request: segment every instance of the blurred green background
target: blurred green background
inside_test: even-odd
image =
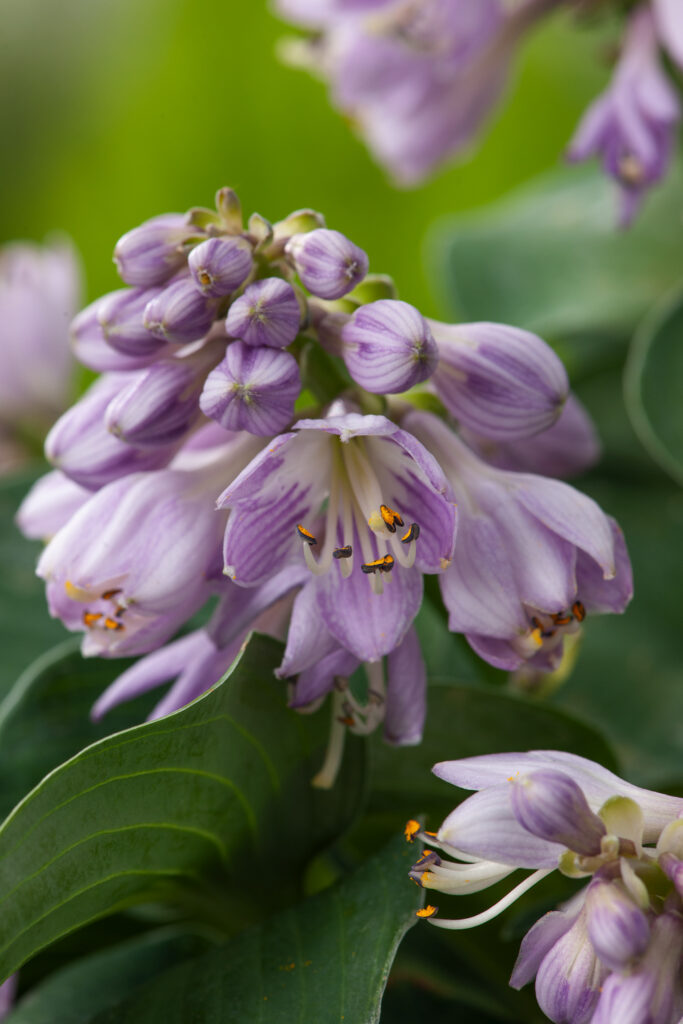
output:
[[[566,14],[556,16],[528,43],[506,100],[479,148],[465,162],[444,171],[423,188],[409,192],[393,190],[340,116],[330,110],[323,85],[277,62],[276,41],[292,29],[275,19],[265,0],[240,3],[229,0],[77,0],[1,0],[0,131],[6,150],[0,169],[0,228],[3,240],[21,237],[39,239],[55,228],[71,233],[84,258],[90,299],[118,285],[110,257],[116,238],[141,220],[158,213],[211,203],[215,190],[226,183],[236,188],[248,213],[257,210],[272,221],[301,205],[323,210],[329,225],[345,232],[371,253],[371,270],[394,274],[403,298],[419,305],[429,315],[441,313],[420,257],[426,230],[436,216],[485,204],[528,177],[561,161],[563,149],[583,108],[608,77],[604,45],[610,31],[579,31]]]

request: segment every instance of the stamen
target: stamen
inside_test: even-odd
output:
[[[339,722],[339,715],[344,702],[343,693],[335,692],[332,697],[332,717],[330,733],[325,759],[322,767],[312,780],[311,785],[317,788],[330,789],[334,784],[341,764],[346,734],[346,727]]]
[[[416,917],[423,919],[428,919],[434,916],[438,911],[438,907],[433,905],[428,905],[416,911]]]
[[[421,827],[419,822],[411,819],[406,824],[404,830],[404,836],[408,842],[412,843],[417,835],[420,831]]]
[[[586,611],[584,606],[582,602],[577,600],[572,605],[571,609],[574,616],[578,622],[582,622],[586,616]]]
[[[386,527],[391,533],[395,533],[397,525],[398,526],[404,527],[404,521],[400,515],[385,504],[380,504],[380,513],[383,521]]]
[[[418,539],[420,532],[420,526],[416,523],[412,523],[409,529],[401,538],[401,544],[408,544]]]
[[[83,616],[83,621],[84,625],[88,628],[92,628],[102,617],[102,612],[94,612],[84,611]]]
[[[550,617],[553,623],[557,626],[562,626],[569,625],[572,620],[572,615],[564,612],[563,613],[551,614]]]
[[[121,588],[116,588],[105,591],[101,594],[101,598],[105,600],[110,600],[116,595],[121,593]]]
[[[124,629],[124,624],[120,622],[113,618],[106,617],[104,621],[104,627],[109,630],[116,631],[120,631]]]
[[[395,564],[393,556],[388,554],[370,562],[362,563],[361,568],[362,572],[366,574],[373,574],[378,572],[387,573],[391,572]]]
[[[552,872],[554,868],[538,870],[534,872],[515,887],[504,897],[486,911],[468,918],[451,920],[441,919],[434,919],[430,922],[438,927],[449,930],[463,930],[478,926],[495,918],[527,891]]]
[[[296,527],[298,533],[302,540],[308,544],[309,546],[313,546],[317,544],[317,540],[315,536],[302,525],[300,524]]]
[[[333,552],[333,557],[338,560],[341,559],[346,559],[352,556],[352,545],[345,545],[347,546],[336,548]]]

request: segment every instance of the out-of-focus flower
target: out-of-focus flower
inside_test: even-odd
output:
[[[564,636],[577,631],[588,613],[622,612],[632,596],[631,568],[623,537],[617,524],[608,518],[594,501],[563,482],[529,474],[501,471],[482,462],[439,418],[431,414],[414,412],[405,418],[405,425],[436,457],[453,487],[460,513],[459,537],[453,562],[440,579],[442,595],[449,612],[449,627],[464,634],[476,653],[497,667],[513,671],[526,663],[546,671],[558,668],[562,656]]]
[[[534,870],[489,910],[470,918],[451,920],[439,917],[435,906],[419,913],[437,927],[456,930],[475,926],[495,917],[531,887],[555,869],[572,878],[592,878],[563,908],[545,914],[524,937],[510,983],[518,989],[535,977],[538,1003],[551,1021],[602,1024],[678,1024],[683,1010],[683,902],[672,878],[683,859],[683,800],[635,787],[587,759],[557,751],[535,751],[530,753],[489,755],[436,764],[434,773],[461,788],[478,790],[451,813],[436,834],[422,832],[417,822],[408,822],[406,837],[423,839],[430,847],[411,870],[411,878],[426,888],[457,895],[484,889],[520,868]]]
[[[40,246],[27,243],[11,243],[0,250],[0,473],[25,460],[27,454],[26,445],[36,444],[59,413],[64,409],[70,397],[73,362],[68,343],[68,327],[81,299],[81,271],[74,249],[67,241]]]
[[[680,105],[677,94],[660,64],[653,12],[646,6],[640,4],[631,16],[621,55],[608,89],[591,105],[581,121],[568,150],[569,160],[579,161],[600,154],[606,172],[619,183],[621,195],[621,224],[626,227],[635,215],[647,190],[659,181],[666,173],[672,153],[675,127],[680,117]],[[676,18],[681,21],[680,7]]]

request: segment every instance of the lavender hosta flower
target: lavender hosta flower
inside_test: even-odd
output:
[[[217,339],[203,344],[197,351],[179,353],[175,356],[159,360],[143,371],[133,375],[129,384],[121,389],[109,403],[104,414],[104,423],[107,429],[119,439],[139,448],[155,448],[173,443],[183,438],[200,416],[199,399],[207,374],[216,364],[224,351],[224,343]]]
[[[587,470],[597,462],[600,455],[600,444],[595,427],[588,413],[576,396],[570,393],[557,420],[548,428],[532,437],[515,440],[495,440],[478,434],[461,426],[459,430],[460,435],[482,460],[500,469],[560,478],[570,478]]]
[[[145,329],[160,339],[181,344],[197,341],[205,337],[209,331],[216,315],[217,303],[215,299],[203,295],[197,288],[192,278],[184,277],[173,282],[148,301],[144,308],[142,323]]]
[[[294,288],[281,278],[269,278],[252,283],[246,288],[244,294],[232,303],[226,321],[226,329],[229,335],[242,341],[246,344],[259,347],[284,348],[292,342],[298,334],[302,313]]]
[[[113,349],[125,356],[143,359],[150,361],[157,357],[167,344],[167,339],[158,336],[149,330],[143,321],[146,308],[153,298],[160,294],[160,288],[127,288],[111,293],[96,302],[96,317],[106,343]],[[86,321],[82,328],[89,332],[89,322]]]
[[[680,117],[680,106],[677,94],[660,65],[653,13],[646,5],[639,5],[631,16],[621,56],[608,89],[591,105],[580,123],[568,150],[569,160],[580,161],[601,154],[605,171],[619,183],[621,194],[621,224],[627,226],[636,213],[647,190],[664,176],[671,158],[675,126]]]
[[[61,619],[71,631],[85,631],[83,654],[117,655],[146,653],[165,642],[216,590],[220,579],[220,543],[226,517],[214,510],[215,481],[222,473],[232,478],[249,460],[260,445],[247,435],[237,435],[207,452],[188,453],[179,462],[184,468],[171,468],[155,473],[131,473],[99,489],[54,536],[40,557],[37,573],[46,580],[50,614]]]
[[[128,473],[158,469],[167,464],[175,454],[176,446],[168,444],[152,448],[142,448],[125,443],[108,430],[105,422],[107,409],[123,390],[130,387],[135,375],[128,373],[110,373],[99,377],[82,398],[56,421],[45,440],[45,453],[49,461],[75,482],[88,489],[94,490]]]
[[[317,604],[327,630],[336,641],[362,661],[375,661],[400,644],[422,601],[422,572],[440,572],[452,558],[455,536],[455,510],[448,485],[436,461],[413,437],[382,416],[369,416],[333,409],[326,419],[299,421],[292,432],[276,437],[220,496],[219,507],[232,509],[224,539],[225,572],[244,587],[259,584],[288,563],[303,559],[315,578]],[[326,508],[318,531],[318,523],[325,500]]]
[[[301,390],[301,381],[297,362],[289,353],[265,347],[255,348],[238,340],[229,345],[223,360],[208,375],[200,397],[201,410],[227,430],[244,430],[259,436],[271,436],[286,428],[294,418],[294,404]]]
[[[280,0],[282,15],[321,31],[308,46],[299,42],[288,51],[293,58],[329,80],[333,103],[351,118],[376,158],[404,185],[415,184],[433,170],[438,163],[466,147],[497,100],[507,78],[507,66],[518,37],[525,25],[516,26],[514,17],[505,18],[499,0],[478,0],[477,4],[454,3],[449,0],[426,0],[378,5],[340,3],[316,5]]]
[[[81,272],[75,252],[68,242],[58,242],[41,247],[27,243],[12,243],[0,249],[0,434],[10,446],[17,433],[24,430],[46,429],[67,403],[71,386],[73,363],[67,340],[69,323],[77,307],[81,285]]]
[[[195,699],[221,679],[237,657],[250,631],[254,630],[282,638],[282,610],[278,613],[278,605],[289,605],[288,595],[301,581],[301,576],[286,569],[264,584],[247,592],[226,581],[222,586],[220,602],[206,628],[195,631],[147,655],[116,679],[103,693],[93,707],[91,716],[96,722],[114,707],[173,680],[173,684],[148,716],[150,720],[169,714]]]
[[[143,345],[137,350],[137,354],[126,353],[110,344],[101,325],[99,317],[100,305],[108,302],[110,296],[105,296],[86,307],[74,318],[70,326],[69,339],[73,353],[80,363],[97,372],[136,370],[149,365],[164,352],[165,346],[159,346],[156,340],[152,341],[143,335]]]
[[[225,238],[217,237],[206,240],[192,249],[188,261],[189,268],[195,284],[204,295],[215,297],[225,296],[236,290],[249,276],[253,267],[252,248],[246,239],[235,237]]]
[[[536,994],[540,1007],[552,1021],[609,1024],[679,1024],[683,1005],[683,902],[667,868],[683,854],[683,800],[633,786],[590,760],[559,751],[535,751],[527,753],[496,754],[444,762],[433,767],[439,777],[465,789],[478,789],[450,814],[436,834],[422,832],[417,822],[408,822],[405,837],[423,839],[430,847],[409,872],[422,887],[456,895],[476,892],[501,880],[517,868],[535,869],[492,907],[467,919],[442,919],[433,905],[418,913],[437,927],[456,930],[477,926],[494,918],[554,868],[571,877],[594,878],[561,909],[545,914],[524,937],[510,983],[518,989],[536,977]],[[547,836],[572,842],[568,850]]]
[[[433,386],[449,412],[462,425],[488,438],[513,441],[548,430],[559,417],[569,392],[569,384],[565,368],[553,350],[535,334],[516,328],[494,323],[478,323],[451,325],[429,321],[438,349],[438,367],[432,378]]]
[[[545,672],[557,668],[562,658],[564,636],[577,631],[588,613],[622,612],[632,596],[631,568],[621,531],[591,499],[562,482],[528,474],[500,471],[480,461],[442,421],[430,414],[413,412],[404,418],[404,425],[436,456],[452,486],[460,509],[459,540],[453,562],[440,579],[442,596],[449,612],[449,627],[455,632],[462,632],[477,653],[496,667],[512,671],[526,663]]]
[[[185,264],[186,256],[185,244],[196,232],[186,214],[171,213],[155,217],[132,229],[122,236],[115,246],[113,259],[122,280],[128,284],[146,288],[163,283]]]
[[[438,360],[437,348],[427,323],[416,308],[402,301],[386,299],[361,306],[341,330],[344,360],[353,380],[366,390],[378,394],[403,392],[431,376],[436,369]]]
[[[290,258],[304,286],[317,297],[330,300],[338,299],[345,295],[363,280],[368,270],[368,258],[365,252],[338,231],[320,228],[301,234],[294,235],[285,246],[285,251]]]

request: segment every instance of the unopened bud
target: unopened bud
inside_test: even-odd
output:
[[[342,329],[343,356],[351,376],[364,389],[373,393],[396,393],[405,391],[429,377],[435,370],[438,359],[436,346],[427,322],[413,306],[399,300],[380,300],[359,308]]]
[[[145,306],[143,320],[144,326],[156,336],[165,340],[181,344],[192,342],[203,338],[210,329],[216,310],[216,302],[200,294],[191,278],[184,278],[171,284]]]
[[[301,310],[294,287],[280,278],[269,278],[255,282],[247,287],[244,292],[230,307],[226,321],[226,329],[229,335],[239,339],[249,345],[276,348],[284,348],[293,341],[298,332],[301,319]]]
[[[153,218],[123,235],[116,244],[113,258],[121,277],[127,284],[146,287],[163,283],[184,264],[186,257],[182,243],[194,233],[185,215],[172,213]]]
[[[323,228],[319,228],[307,233],[294,235],[287,244],[286,249],[304,286],[314,295],[328,299],[337,299],[351,291],[366,275],[368,268],[368,258],[364,251],[354,244],[340,232]]]
[[[248,277],[253,267],[252,248],[245,239],[237,237],[226,238],[215,237],[202,242],[191,251],[188,261],[190,271],[195,284],[204,295],[215,297],[227,295],[237,289]]]
[[[575,852],[587,856],[595,855],[601,851],[601,840],[605,833],[605,826],[599,817],[592,812],[581,789],[568,775],[552,770],[540,770],[518,778],[512,781],[511,804],[514,815],[522,826],[534,835],[552,842],[560,843]]]

